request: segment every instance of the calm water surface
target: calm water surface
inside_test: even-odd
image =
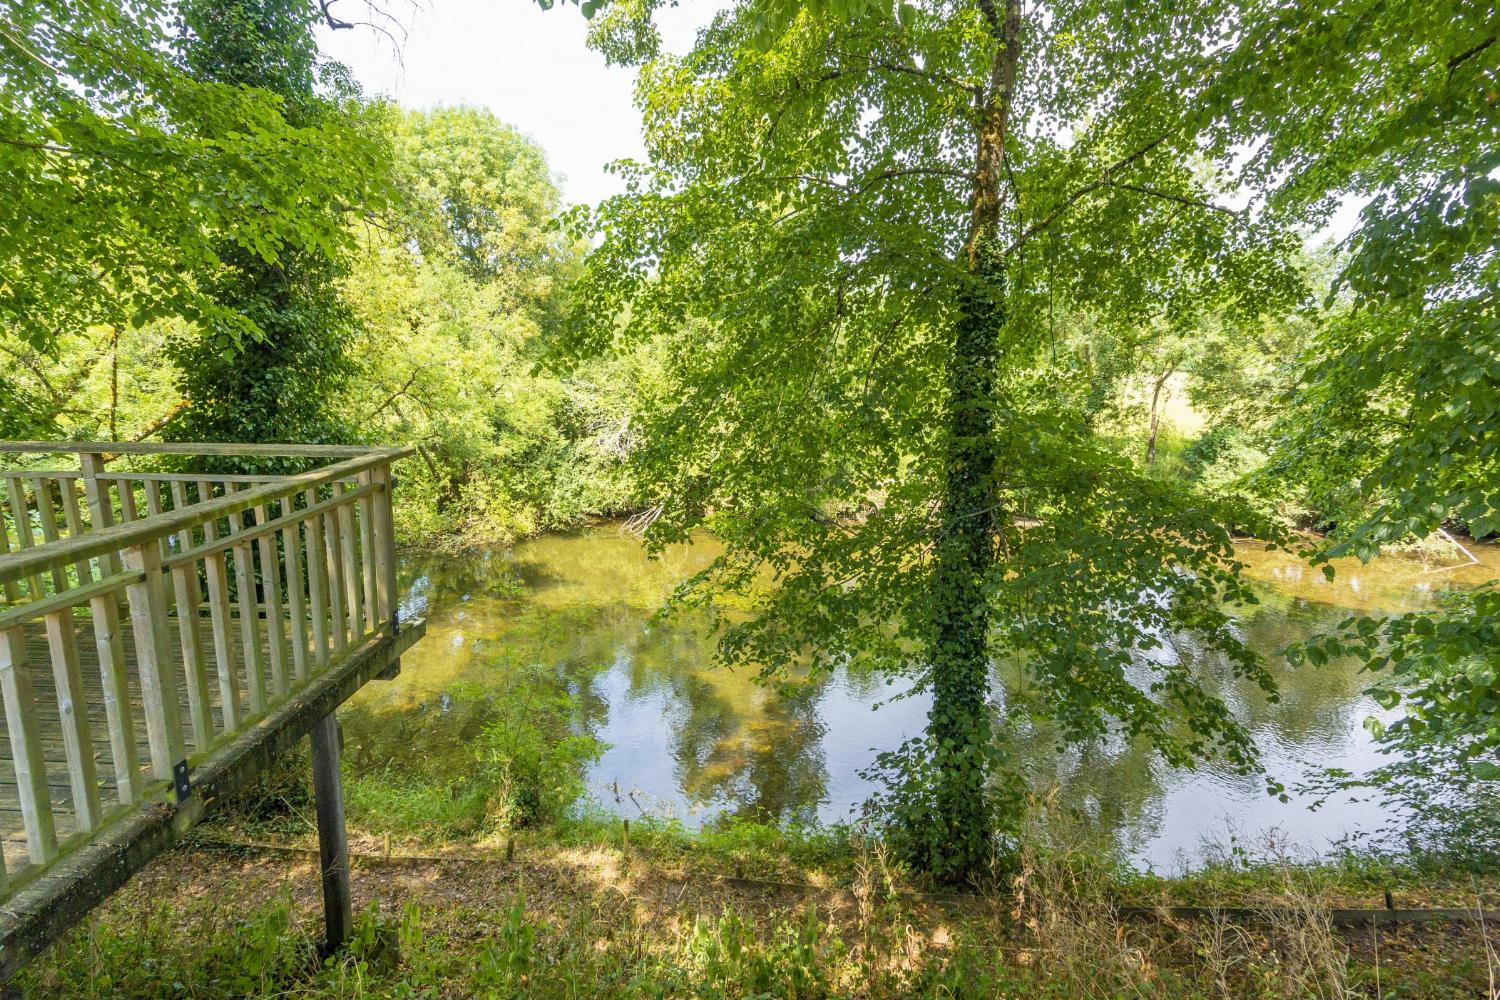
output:
[[[539,664],[580,702],[586,726],[610,747],[586,777],[592,798],[623,815],[673,815],[693,826],[728,813],[770,819],[847,820],[874,789],[858,772],[923,728],[928,702],[920,697],[891,700],[901,689],[874,678],[835,673],[802,696],[783,697],[754,683],[747,673],[710,668],[712,640],[701,618],[654,624],[651,616],[673,585],[712,559],[718,549],[707,539],[647,561],[636,538],[608,525],[581,533],[544,537],[491,556],[411,562],[407,605],[429,617],[427,638],[404,657],[399,680],[365,687],[344,713],[347,746],[354,766],[459,783],[471,767],[470,739],[481,729],[516,666]],[[1018,738],[1042,786],[1059,785],[1065,799],[1110,828],[1136,863],[1168,870],[1186,866],[1232,834],[1255,841],[1271,830],[1306,849],[1320,850],[1346,833],[1377,828],[1386,818],[1376,803],[1339,799],[1314,812],[1303,799],[1284,804],[1266,797],[1263,782],[1208,765],[1195,772],[1172,771],[1126,741],[1059,755],[1045,739]],[[1247,642],[1266,653],[1337,622],[1351,611],[1391,613],[1429,606],[1442,589],[1500,578],[1500,547],[1471,547],[1481,562],[1396,557],[1340,564],[1334,581],[1256,543],[1240,549],[1263,601],[1238,617]],[[1254,734],[1271,774],[1291,787],[1315,770],[1335,765],[1358,773],[1380,761],[1362,724],[1381,710],[1362,693],[1368,680],[1346,665],[1277,672],[1283,700],[1271,705],[1252,685],[1227,682],[1219,692]]]

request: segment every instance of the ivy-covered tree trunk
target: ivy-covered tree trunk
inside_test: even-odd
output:
[[[1249,736],[1216,694],[1223,681],[1197,659],[1148,656],[1165,635],[1184,635],[1269,691],[1270,675],[1241,641],[1225,608],[1248,599],[1225,524],[1240,516],[1212,497],[1147,476],[1093,425],[1090,347],[1097,337],[1134,335],[1145,318],[1217,311],[1236,318],[1285,307],[1302,294],[1283,235],[1216,204],[1201,167],[1202,127],[1182,114],[1217,76],[1204,63],[1236,32],[1235,7],[1047,3],[989,0],[809,4],[735,0],[682,56],[662,52],[645,3],[610,6],[594,42],[608,58],[644,62],[639,93],[650,163],[623,165],[630,190],[579,219],[597,244],[576,287],[564,340],[575,359],[649,342],[671,359],[664,391],[641,407],[640,478],[660,515],[647,537],[660,546],[712,529],[727,551],[673,598],[679,608],[729,595],[750,601],[754,614],[724,631],[720,660],[774,677],[794,668],[874,670],[892,679],[918,679],[933,698],[927,731],[880,758],[869,773],[887,783],[870,811],[913,866],[950,885],[986,874],[1010,830],[1024,786],[1002,759],[1006,740],[992,706],[994,660],[1006,660],[1005,724],[1078,745],[1128,731],[1174,766],[1216,755],[1247,771],[1256,764]]]
[[[949,447],[940,540],[936,547],[933,580],[934,620],[930,655],[933,681],[929,728],[938,830],[912,840],[932,846],[928,870],[962,882],[980,873],[994,853],[990,777],[993,748],[989,676],[989,636],[993,608],[984,587],[995,562],[991,512],[994,478],[993,405],[998,334],[1004,319],[999,297],[982,286],[965,295],[949,376],[951,398],[946,416]]]
[[[350,432],[335,417],[329,404],[352,369],[344,351],[354,321],[337,288],[345,263],[316,245],[288,245],[274,263],[245,248],[224,243],[218,248],[223,267],[204,284],[220,304],[253,321],[262,336],[249,340],[210,323],[177,341],[175,359],[181,371],[180,385],[188,405],[166,435],[181,440],[321,442],[348,438]],[[340,113],[336,103],[319,96],[314,7],[303,0],[195,0],[185,5],[188,65],[200,79],[263,89],[281,96],[288,123],[304,127],[315,125],[324,115]]]
[[[1003,18],[992,25],[997,39],[989,84],[983,95],[976,148],[973,206],[969,237],[964,251],[970,282],[961,292],[948,378],[947,447],[941,531],[935,550],[931,660],[933,703],[928,722],[939,835],[914,838],[931,846],[930,871],[957,882],[978,877],[994,854],[995,816],[990,778],[996,754],[989,696],[989,638],[994,610],[986,585],[995,566],[996,527],[1004,527],[996,507],[996,376],[1006,320],[1003,258],[998,243],[1002,171],[1019,51],[1021,15],[1019,0],[1009,0]]]

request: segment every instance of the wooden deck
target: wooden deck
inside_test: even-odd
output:
[[[336,945],[349,918],[334,710],[368,680],[398,670],[400,656],[424,631],[423,621],[400,621],[395,577],[391,466],[407,449],[245,445],[125,445],[0,442],[0,452],[75,456],[76,468],[0,468],[0,879],[0,987],[20,966],[194,825],[217,799],[238,789],[302,736],[313,735],[320,838],[328,851],[323,870],[331,941]],[[224,455],[298,460],[315,468],[293,475],[217,473]],[[132,469],[109,466],[123,456],[143,456]]]
[[[78,832],[70,783],[55,680],[50,671],[38,670],[32,674],[41,746],[47,769],[48,783],[57,837],[62,841]],[[105,810],[121,806],[114,758],[106,717],[102,676],[91,619],[85,613],[74,623],[98,788]],[[0,834],[6,871],[23,871],[29,860],[8,729],[0,722]],[[40,624],[25,625],[28,663],[47,664],[49,649],[45,628]],[[133,646],[126,642],[127,685],[133,714],[139,718],[144,706]],[[135,734],[134,747],[140,784],[152,780],[145,762],[150,760],[149,742],[143,730]],[[241,716],[249,714],[247,673],[242,662],[236,666],[240,690],[239,707]],[[199,652],[203,662],[213,662],[213,645],[206,628],[200,630]],[[215,731],[223,731],[223,710],[216,696],[211,707]],[[241,649],[243,638],[238,617],[231,619],[231,637],[235,649]],[[186,685],[179,689],[179,710],[182,718],[188,718],[190,710]],[[190,734],[187,741],[190,754],[207,753],[213,745],[195,746]],[[262,619],[259,644],[264,656],[270,658]],[[175,669],[184,670],[180,654],[174,660]]]

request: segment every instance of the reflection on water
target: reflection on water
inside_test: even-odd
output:
[[[584,533],[545,537],[483,558],[432,560],[408,565],[408,604],[429,615],[428,637],[406,656],[398,681],[367,686],[344,712],[349,754],[355,766],[460,783],[472,764],[470,741],[484,725],[488,699],[516,664],[540,664],[580,703],[582,723],[610,747],[587,777],[596,800],[625,814],[672,814],[692,824],[726,814],[772,819],[847,820],[873,789],[859,774],[877,754],[922,731],[928,703],[876,678],[837,673],[790,694],[763,688],[748,673],[708,668],[712,645],[706,620],[687,617],[662,626],[650,618],[671,587],[715,556],[716,546],[705,539],[648,562],[635,538],[608,526]],[[1116,832],[1133,859],[1159,868],[1174,867],[1196,855],[1206,839],[1249,836],[1274,827],[1314,849],[1347,832],[1374,829],[1385,819],[1376,803],[1336,800],[1314,813],[1301,801],[1281,803],[1266,797],[1262,782],[1209,766],[1192,773],[1170,771],[1127,741],[1058,753],[1044,733],[1016,733],[1015,740],[1042,785],[1061,784],[1067,801]],[[1473,547],[1480,564],[1401,557],[1340,564],[1334,581],[1284,555],[1247,542],[1239,550],[1263,601],[1239,616],[1246,641],[1266,653],[1358,612],[1394,612],[1427,606],[1444,587],[1469,586],[1500,576],[1500,548]],[[1378,762],[1362,721],[1380,710],[1362,694],[1367,680],[1346,664],[1278,673],[1282,699],[1273,705],[1252,685],[1222,679],[1218,692],[1251,729],[1273,776],[1291,786],[1313,770],[1332,765],[1359,772]]]

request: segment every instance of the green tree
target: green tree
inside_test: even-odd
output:
[[[0,201],[0,322],[13,338],[53,351],[62,335],[82,334],[93,324],[122,328],[162,317],[180,317],[220,328],[231,343],[258,334],[253,318],[223,305],[207,286],[226,251],[277,261],[290,243],[336,253],[349,239],[342,213],[372,167],[368,144],[332,120],[292,123],[279,99],[266,91],[198,78],[188,71],[179,34],[182,12],[176,3],[145,0],[127,2],[2,0],[0,14],[0,168],[7,194]]]
[[[1340,197],[1353,194],[1366,201],[1334,288],[1340,308],[1322,321],[1291,393],[1272,472],[1283,481],[1306,482],[1333,528],[1319,556],[1374,555],[1382,544],[1430,535],[1448,522],[1480,538],[1500,531],[1500,319],[1500,30],[1492,5],[1462,1],[1453,4],[1337,5],[1317,18],[1266,17],[1250,29],[1234,67],[1244,82],[1243,99],[1225,119],[1229,128],[1265,132],[1250,169],[1275,184],[1270,208],[1288,216],[1326,215]],[[1441,776],[1450,789],[1500,775],[1500,600],[1490,588],[1451,601],[1441,611],[1377,621],[1353,618],[1340,633],[1293,650],[1294,658],[1320,662],[1336,652],[1356,653],[1375,671],[1379,696],[1407,718],[1380,733],[1399,761],[1376,772],[1371,781],[1405,783],[1413,771],[1400,761],[1444,760],[1454,767]],[[1285,81],[1275,78],[1250,52],[1276,51]]]
[[[177,440],[271,441],[350,440],[354,429],[338,421],[331,402],[354,369],[344,353],[353,332],[353,314],[339,296],[339,280],[347,270],[347,246],[292,238],[271,258],[223,240],[216,247],[221,265],[203,279],[203,287],[222,306],[249,320],[258,335],[239,339],[232,324],[207,322],[178,340],[174,356],[181,373],[180,386],[188,405],[166,433]],[[320,65],[313,29],[322,11],[308,0],[189,0],[183,7],[187,64],[197,78],[274,93],[289,124],[302,129],[330,125],[346,135],[364,137],[366,163],[381,163],[375,131],[364,122],[356,91],[338,68]],[[343,171],[352,186],[347,198],[362,211],[378,208],[383,195],[380,174]],[[322,206],[304,200],[298,212],[344,218],[345,200]]]
[[[503,297],[494,303],[495,309],[534,312],[542,321],[551,323],[562,299],[559,293],[575,271],[580,250],[556,223],[562,201],[541,147],[483,110],[459,106],[401,115],[394,128],[400,189],[408,194],[408,224],[424,252],[455,264],[475,281],[489,285]]]
[[[459,108],[406,113],[392,120],[398,190],[405,194],[385,223],[361,228],[361,249],[342,288],[360,327],[352,343],[361,374],[344,388],[338,409],[372,438],[414,442],[420,457],[403,470],[400,522],[410,542],[447,549],[506,543],[539,530],[571,526],[586,514],[618,510],[629,502],[621,458],[631,442],[630,421],[634,360],[592,365],[562,379],[536,368],[537,347],[556,321],[569,277],[576,270],[581,250],[555,224],[560,196],[540,148],[484,110]]]
[[[1162,651],[1176,634],[1194,633],[1235,672],[1270,682],[1228,623],[1223,603],[1251,598],[1236,574],[1224,512],[1176,486],[1146,477],[1091,430],[1080,373],[1050,351],[1053,310],[1087,312],[1102,326],[1131,327],[1208,308],[1247,317],[1299,296],[1287,235],[1219,206],[1198,171],[1205,118],[1189,114],[1214,80],[1211,51],[1233,37],[1232,10],[1215,5],[1183,11],[1104,3],[998,4],[976,2],[781,8],[744,1],[719,16],[684,58],[661,55],[643,3],[611,7],[593,37],[610,58],[644,58],[638,93],[651,163],[621,165],[630,190],[577,220],[600,240],[575,296],[572,352],[585,355],[621,342],[661,342],[675,381],[647,410],[641,459],[660,515],[648,537],[661,546],[707,524],[727,543],[727,554],[678,597],[689,604],[723,592],[749,594],[761,613],[726,633],[723,657],[774,671],[811,646],[814,668],[854,660],[913,677],[934,699],[926,735],[892,759],[891,830],[936,878],[959,882],[983,871],[1017,810],[1018,783],[1003,735],[1048,718],[1072,741],[1122,731],[1147,737],[1170,763],[1189,764],[1214,751],[1252,767],[1251,741],[1184,655]],[[990,664],[1013,657],[1026,668],[997,707]]]

